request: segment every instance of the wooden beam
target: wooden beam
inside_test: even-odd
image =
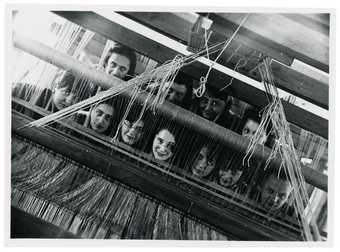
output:
[[[174,176],[169,176],[154,169],[148,170],[147,167],[138,166],[129,160],[123,159],[117,155],[111,155],[112,150],[105,148],[93,145],[49,128],[29,128],[17,129],[31,121],[31,120],[13,111],[12,118],[12,132],[28,139],[48,148],[92,169],[112,179],[114,179],[154,197],[185,212],[187,212],[220,229],[227,235],[230,234],[244,240],[282,240],[286,241],[299,239],[297,233],[292,233],[282,232],[278,229],[273,228],[258,222],[252,218],[244,215],[233,203],[222,200],[210,193],[202,190],[197,186],[185,183]],[[234,209],[229,208],[232,204]]]
[[[327,18],[327,13],[326,16],[319,16],[315,14],[310,14],[308,15],[304,14],[288,13],[290,14],[284,13],[280,14],[308,28],[323,34],[329,37],[329,31],[330,33],[329,26],[329,14],[328,17],[328,21]]]
[[[271,65],[273,74],[274,74],[276,84],[282,89],[287,91],[292,94],[300,97],[317,105],[326,109],[328,109],[329,99],[329,92],[328,83],[324,84],[317,80],[301,73],[295,70],[276,61],[272,61]]]
[[[274,60],[274,64],[272,64],[275,81],[278,86],[284,90],[292,94],[324,108],[328,109],[329,100],[328,93],[328,81],[326,86],[318,80],[310,77],[298,72],[283,64]],[[194,14],[186,13],[180,13],[146,12],[123,12],[122,14],[146,25],[147,26],[169,35],[187,44],[188,40],[189,34],[195,21]],[[264,48],[263,43],[261,48],[253,41],[252,43],[253,49],[245,48],[244,41],[247,39],[241,35],[235,37],[235,41],[237,41],[237,46],[232,42],[230,46],[235,47],[230,49],[230,51],[234,51],[239,45],[241,45],[236,56],[230,59],[230,63],[236,64],[240,57],[238,55],[249,56],[254,49],[258,50]],[[224,41],[226,38],[225,34],[231,35],[233,31],[229,27],[224,27],[223,35],[215,32],[209,39],[210,44],[215,44],[218,42]],[[265,47],[267,50],[263,52],[275,59],[281,59],[282,54],[275,51],[269,50],[269,47]],[[226,65],[222,62],[228,63],[227,62],[231,55],[225,53],[221,57],[221,64]],[[292,62],[288,62],[289,66]]]
[[[187,43],[189,38],[189,33],[193,26],[195,22],[198,15],[194,13],[179,13],[157,12],[118,12],[124,15],[155,29],[164,34],[166,34],[183,42]],[[272,48],[264,46],[264,45],[248,38],[243,35],[239,35],[234,38],[235,42],[236,42],[244,47],[253,49],[271,56],[271,57],[284,64],[289,65],[293,62],[293,58],[287,56],[278,51],[272,49]],[[228,27],[224,27],[223,32],[219,29],[215,29],[214,23],[212,25],[211,30],[214,31],[212,35],[209,40],[209,44],[213,44],[224,41],[234,33],[234,30]]]
[[[163,36],[160,40],[168,42],[166,46],[160,42],[156,41],[157,38],[150,38],[146,35],[142,35],[142,25],[138,25],[132,22],[129,28],[126,27],[127,23],[120,24],[102,16],[92,12],[56,11],[55,13],[71,21],[100,34],[108,38],[126,45],[159,62],[163,62],[172,59],[179,54],[189,55],[191,53],[185,50],[185,46],[177,42]],[[216,63],[207,83],[217,88],[223,88],[230,79],[229,75],[235,77],[232,87],[235,89],[235,96],[240,99],[245,101],[250,104],[261,107],[267,104],[263,85],[251,79],[221,65]],[[303,113],[306,111],[298,107],[309,105],[307,101],[300,100],[296,106],[289,106],[288,113],[293,113],[289,117],[290,122],[297,124],[300,127],[326,138],[328,138],[328,112],[320,110],[316,107],[312,105],[312,111],[317,111],[317,114],[311,113]],[[183,71],[197,79],[205,74],[211,62],[204,58],[200,58],[198,61],[183,68]],[[288,95],[285,91],[282,96]],[[249,86],[250,82],[253,86]],[[159,33],[158,37],[162,36]],[[304,118],[305,120],[297,119]]]
[[[281,52],[289,55],[326,72],[329,72],[329,36],[314,30],[308,28],[303,25],[280,14],[260,13],[252,13],[239,32],[259,42],[267,44],[274,43],[280,45]],[[220,24],[233,27],[237,27],[240,23],[245,14],[246,13],[219,13],[213,16],[217,16],[225,20]],[[215,19],[210,16],[213,20]]]

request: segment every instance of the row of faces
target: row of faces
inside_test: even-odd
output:
[[[168,129],[161,129],[156,135],[153,141],[152,148],[152,152],[153,156],[156,160],[165,161],[169,160],[173,156],[173,152],[176,142],[175,135],[171,133]],[[209,157],[209,153],[210,151],[208,146],[203,146],[196,157],[191,170],[194,175],[201,178],[209,176],[216,166],[217,156]],[[111,118],[113,115],[113,108],[107,104],[99,104],[91,113],[90,125],[92,129],[99,133],[106,131],[110,124]],[[143,120],[132,122],[124,119],[120,135],[123,142],[129,145],[133,146],[141,140],[144,130],[144,126],[145,124]],[[238,181],[242,174],[242,170],[220,170],[218,182],[221,186],[229,187],[233,185]],[[258,123],[252,120],[248,120],[242,131],[242,136],[249,138],[254,135],[259,125]]]
[[[290,184],[272,177],[265,185],[262,191],[261,200],[266,209],[278,209],[285,203],[288,198],[290,191]],[[155,159],[161,161],[168,161],[173,155],[176,144],[176,136],[169,130],[165,128],[158,131],[153,140],[152,145],[152,154]],[[208,155],[211,151],[210,146],[203,146],[195,157],[190,170],[195,177],[200,178],[208,177],[216,167],[217,156]],[[104,132],[110,124],[110,121],[113,116],[113,107],[107,104],[99,104],[96,108],[92,110],[90,124],[92,129],[99,133]],[[145,130],[145,122],[141,120],[133,122],[125,120],[122,125],[120,136],[122,141],[127,144],[132,146],[139,142],[141,139]],[[225,187],[230,187],[236,184],[242,175],[242,170],[219,170],[218,175],[217,183]],[[252,120],[248,120],[242,130],[242,136],[249,138],[253,136],[260,124]]]
[[[152,148],[153,155],[155,159],[165,161],[169,159],[173,154],[173,149],[175,145],[175,136],[165,129],[163,129],[154,137]],[[265,203],[266,207],[271,207],[278,208],[287,197],[287,186],[280,184],[273,177],[263,191],[263,195],[262,199]],[[91,113],[91,118],[90,123],[92,129],[99,133],[105,132],[110,126],[114,112],[113,108],[106,104],[101,104],[94,109]],[[204,146],[196,157],[191,170],[193,174],[198,177],[207,177],[216,166],[216,157],[210,160],[208,158],[208,147]],[[108,74],[112,75],[121,79],[125,77],[130,67],[130,59],[120,54],[113,53],[109,59],[104,71]],[[225,108],[225,102],[208,95],[205,95],[200,101],[199,105],[202,112],[202,116],[209,120],[214,120]],[[143,134],[144,124],[142,120],[136,122],[132,122],[125,120],[122,127],[121,134],[121,138],[126,144],[133,145],[139,141]],[[74,98],[74,94],[70,93],[65,87],[55,91],[53,98],[53,102],[59,110],[71,105]],[[185,86],[174,83],[170,89],[166,99],[178,105],[182,104],[188,90]],[[233,171],[229,170],[227,171],[219,171],[219,184],[226,186],[230,186],[236,183],[243,172],[239,170]],[[246,137],[251,137],[256,131],[258,127],[258,123],[249,119],[242,131],[242,135]]]

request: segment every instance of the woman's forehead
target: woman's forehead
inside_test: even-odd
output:
[[[104,112],[109,114],[113,114],[113,107],[108,104],[103,103],[105,104],[100,104],[95,107],[95,110],[100,110]]]
[[[166,141],[171,142],[175,142],[175,139],[173,134],[166,129],[164,129],[160,131],[159,130],[158,137],[161,138]]]

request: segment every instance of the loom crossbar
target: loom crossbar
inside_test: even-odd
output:
[[[13,42],[14,46],[43,60],[66,70],[71,70],[71,72],[77,75],[83,76],[100,86],[106,89],[122,83],[123,81],[117,78],[98,71],[76,60],[75,59],[39,42],[29,39],[14,33],[13,36]],[[166,102],[158,107],[158,112],[164,116],[184,126],[186,126],[200,133],[215,139],[219,142],[236,151],[244,153],[246,152],[249,140],[230,130],[216,124],[171,103]],[[302,172],[307,183],[312,185],[327,192],[328,188],[328,177],[324,174],[304,166],[302,166]],[[271,151],[268,147],[258,145],[255,150],[253,156],[257,160],[266,160],[269,158]],[[275,168],[279,169],[282,160],[278,158],[272,162]],[[141,94],[136,98],[139,103],[145,101],[146,94]],[[132,95],[132,91],[127,91],[122,94],[129,97]]]

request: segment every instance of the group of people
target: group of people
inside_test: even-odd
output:
[[[100,134],[111,135],[115,130],[119,130],[119,140],[125,144],[145,152],[149,152],[154,160],[162,162],[175,163],[189,167],[188,171],[193,177],[217,184],[222,187],[245,192],[244,188],[251,186],[255,181],[259,181],[256,186],[260,192],[260,201],[263,207],[271,211],[277,211],[286,204],[292,189],[287,179],[282,174],[278,177],[276,172],[267,172],[264,180],[255,176],[254,171],[258,163],[252,159],[248,164],[244,164],[242,155],[218,144],[194,133],[188,137],[190,130],[182,127],[180,129],[172,122],[167,119],[157,117],[151,113],[146,113],[140,118],[140,106],[133,107],[117,129],[128,102],[121,96],[94,104],[89,110],[79,114],[76,121]],[[261,119],[258,112],[254,110],[247,110],[242,119],[230,112],[231,98],[226,92],[220,92],[208,86],[202,97],[194,97],[193,81],[184,74],[179,73],[170,87],[166,97],[167,101],[193,112],[204,118],[228,129],[234,130],[245,138],[251,138],[258,129]],[[67,71],[52,89],[47,88],[39,90],[38,95],[34,95],[35,88],[27,84],[18,83],[13,87],[12,96],[27,100],[34,99],[34,104],[51,112],[56,112],[77,102],[92,96],[98,91],[98,87],[92,83],[74,75]],[[136,65],[136,54],[130,49],[122,45],[118,45],[109,50],[103,64],[100,68],[106,73],[126,81],[133,76]],[[264,132],[259,144],[265,144],[268,137]],[[27,108],[17,107],[22,110]]]

